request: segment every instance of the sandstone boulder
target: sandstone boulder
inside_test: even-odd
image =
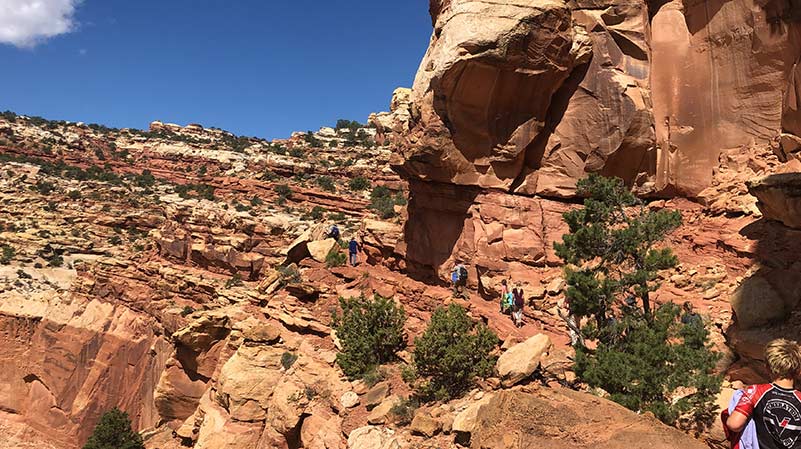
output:
[[[410,429],[412,433],[424,436],[430,438],[437,434],[442,428],[442,423],[436,419],[432,417],[426,412],[422,411],[418,411],[415,415],[410,425]]]
[[[504,391],[492,396],[481,408],[480,418],[470,429],[469,447],[476,449],[482,448],[505,449],[533,449],[569,447],[573,448],[636,449],[704,449],[706,445],[673,428],[666,426],[654,418],[638,415],[613,402],[583,393],[565,389],[543,389],[535,393],[526,393],[519,391]],[[588,410],[592,410],[592,419],[588,419]]]
[[[378,425],[379,424],[384,424],[388,422],[390,413],[393,407],[401,400],[397,395],[391,395],[383,400],[379,405],[373,408],[367,419],[368,424]]]
[[[359,404],[360,400],[359,396],[353,391],[348,391],[342,395],[340,399],[340,403],[345,409],[352,408]]]
[[[540,360],[550,349],[552,345],[550,338],[546,335],[542,334],[538,334],[521,343],[515,345],[501,355],[497,362],[496,368],[504,386],[509,387],[529,377],[540,365]]]
[[[405,441],[394,435],[392,430],[385,428],[373,426],[365,426],[354,430],[348,435],[347,446],[348,449],[400,449],[406,447]]]
[[[801,229],[801,173],[783,173],[769,176],[748,182],[748,191],[758,199],[757,206],[765,218],[779,221],[789,227]]]
[[[332,238],[322,240],[309,242],[308,241],[307,246],[308,250],[312,258],[316,261],[321,263],[325,263],[327,255],[335,248],[337,247],[337,242]]]
[[[381,403],[382,403],[389,393],[390,389],[389,383],[385,382],[381,382],[370,388],[364,396],[362,401],[369,411],[370,410]]]

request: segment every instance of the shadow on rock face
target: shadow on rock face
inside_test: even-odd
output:
[[[439,283],[439,270],[454,253],[454,248],[462,235],[468,218],[468,212],[480,190],[474,187],[441,184],[433,185],[412,181],[410,185],[409,216],[404,229],[405,251],[409,276],[419,281]]]

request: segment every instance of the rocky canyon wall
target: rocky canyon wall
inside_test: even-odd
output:
[[[477,1],[432,2],[434,33],[411,92],[412,119],[410,135],[402,137],[400,170],[410,178],[498,189],[527,195],[570,196],[576,179],[591,171],[619,176],[643,193],[670,195],[678,193],[692,196],[709,186],[721,151],[777,141],[781,134],[798,132],[795,66],[799,57],[798,14],[788,2],[755,2],[751,0],[663,2],[582,0],[569,2]]]
[[[559,210],[573,196],[576,181],[591,172],[620,177],[638,194],[653,197],[690,197],[707,207],[715,203],[715,212],[750,213],[757,212],[744,187],[745,176],[784,170],[780,164],[792,160],[799,147],[795,72],[800,53],[798,15],[791,3],[744,0],[666,2],[587,0],[569,1],[431,1],[434,31],[411,92],[396,93],[393,108],[403,112],[403,133],[383,126],[398,149],[393,165],[410,183],[411,197],[406,242],[410,265],[440,275],[455,258],[497,255],[492,248],[493,238],[515,247],[515,235],[542,235],[543,222],[557,226],[558,215],[532,210]],[[473,235],[478,222],[504,225],[489,238],[490,244],[466,250],[459,242],[481,239]],[[538,263],[520,257],[515,261],[534,268],[549,265],[547,258],[532,256]],[[507,211],[480,205],[485,202],[510,205]],[[561,234],[551,233],[552,240],[533,254],[542,254]],[[525,220],[507,220],[509,212],[519,213]]]

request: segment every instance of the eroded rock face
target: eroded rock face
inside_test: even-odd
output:
[[[721,151],[780,141],[787,154],[797,152],[801,119],[798,109],[797,63],[800,46],[796,22],[786,5],[751,0],[646,2],[641,0],[521,1],[434,0],[430,6],[435,30],[413,87],[410,132],[396,137],[401,148],[399,170],[406,178],[501,189],[520,194],[560,197],[573,195],[576,181],[591,171],[620,177],[640,193],[696,195],[711,184]]]

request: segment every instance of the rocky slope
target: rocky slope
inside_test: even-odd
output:
[[[2,264],[0,268],[0,357],[9,368],[0,374],[0,434],[9,447],[77,448],[87,438],[100,415],[115,405],[127,411],[151,448],[319,448],[492,446],[499,423],[475,419],[477,406],[502,407],[509,401],[522,401],[537,410],[561,393],[531,385],[513,386],[534,374],[552,382],[572,382],[564,329],[553,307],[561,293],[551,277],[531,279],[533,307],[525,327],[518,329],[496,311],[495,304],[475,298],[466,305],[474,317],[483,319],[507,341],[506,348],[524,342],[498,365],[498,376],[463,400],[420,408],[410,425],[403,425],[390,410],[411,392],[400,380],[400,366],[390,366],[377,386],[348,381],[334,363],[337,344],[330,331],[330,313],[339,297],[375,293],[398,299],[407,310],[409,339],[422,331],[436,306],[452,300],[447,288],[405,275],[414,240],[402,241],[404,224],[418,220],[397,204],[397,215],[369,208],[368,193],[348,187],[355,176],[402,194],[407,185],[389,170],[390,148],[339,136],[348,132],[328,129],[275,142],[238,138],[217,130],[154,123],[148,132],[115,129],[6,115],[1,123],[3,168],[0,178]],[[339,223],[345,236],[358,235],[364,248],[361,267],[326,267],[326,255],[338,247],[324,236],[328,223]],[[545,236],[532,241],[528,233],[517,236],[521,248],[499,252],[496,261],[516,268],[553,259]],[[660,440],[664,434],[693,445],[689,438],[652,421],[643,421],[642,430]],[[578,395],[570,401],[614,407],[616,423],[628,420],[631,414],[599,398]],[[393,113],[373,116],[371,121],[395,125],[403,122],[403,102],[395,101]],[[480,207],[514,208],[490,194]],[[591,444],[586,429],[565,430],[571,438]],[[558,214],[565,206],[552,203],[552,224],[558,229]],[[553,414],[542,408],[542,426],[552,428]],[[379,127],[375,140],[386,141],[386,128]],[[684,287],[692,290],[705,271]],[[492,393],[503,385],[507,394]],[[609,436],[610,448],[620,442]]]
[[[646,417],[637,416],[601,398],[565,388],[576,387],[566,329],[557,312],[564,285],[553,245],[566,231],[560,215],[574,205],[574,182],[590,170],[621,177],[653,207],[680,210],[685,224],[669,238],[682,264],[653,296],[656,301],[691,301],[709,319],[725,376],[722,404],[735,386],[764,379],[761,346],[776,335],[796,337],[800,288],[797,173],[800,169],[795,78],[799,35],[792,8],[765,2],[521,1],[431,0],[434,33],[413,88],[395,91],[389,112],[371,115],[369,128],[324,129],[270,142],[195,125],[181,126],[154,122],[146,132],[2,114],[0,127],[0,359],[9,369],[0,371],[0,438],[10,447],[79,448],[102,413],[115,405],[127,411],[150,449],[282,448],[547,447],[700,447],[702,443]],[[496,375],[461,400],[424,406],[404,422],[391,409],[411,393],[393,364],[376,385],[348,381],[333,361],[337,350],[329,319],[339,297],[375,293],[397,299],[406,309],[409,341],[423,330],[436,306],[452,301],[444,282],[455,260],[466,261],[470,274],[469,314],[488,323],[504,341]],[[361,240],[365,249],[360,267],[328,267],[326,259],[340,248],[324,234],[332,222]],[[518,330],[496,308],[501,278],[522,282],[527,293],[526,325]],[[379,205],[352,180],[387,188]],[[703,435],[712,444],[721,442],[720,428]],[[595,418],[585,419],[585,409],[601,410]]]

